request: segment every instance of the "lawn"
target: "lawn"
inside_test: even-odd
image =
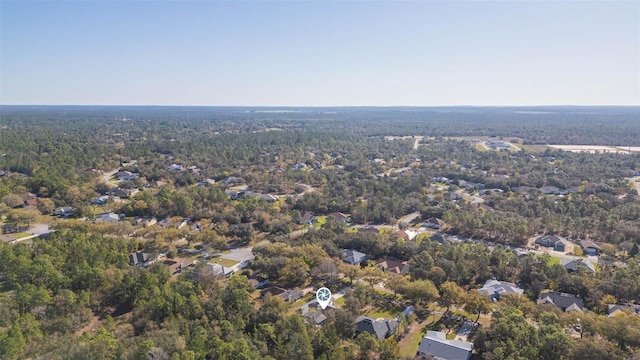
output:
[[[313,225],[314,228],[319,228],[326,223],[327,219],[326,216],[318,216],[317,219],[317,223],[316,221]]]
[[[403,309],[399,307],[389,304],[385,304],[384,306],[378,307],[367,313],[365,315],[375,319],[380,318],[395,318]]]
[[[346,303],[344,296],[339,298],[335,300],[334,301],[334,306],[338,306],[341,307],[345,305]]]
[[[21,232],[18,233],[6,234],[13,237],[17,239],[19,239],[33,235],[31,233]]]
[[[399,344],[400,350],[400,355],[404,357],[408,357],[413,358],[416,354],[418,350],[420,342],[425,335],[427,330],[432,330],[431,326],[439,321],[441,315],[435,315],[434,317],[430,316],[426,319],[420,323],[415,323],[411,325],[411,331],[407,336],[400,340]]]
[[[233,260],[219,257],[217,258],[213,258],[210,260],[211,262],[219,264],[225,267],[231,267],[239,263],[238,262],[238,261]]]

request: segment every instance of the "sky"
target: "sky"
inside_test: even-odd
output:
[[[194,1],[0,1],[0,104],[59,105],[192,105],[229,106],[438,106],[461,105],[496,106],[533,105],[640,105],[640,2],[518,1],[467,2],[457,1]]]

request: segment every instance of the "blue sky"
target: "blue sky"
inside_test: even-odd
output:
[[[640,105],[640,2],[529,2],[341,1],[280,2],[216,1],[136,1],[55,1],[37,2],[0,0],[0,104],[253,105],[277,106],[408,105],[419,106],[464,105]]]

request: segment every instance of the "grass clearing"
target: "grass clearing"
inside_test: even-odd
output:
[[[345,298],[343,297],[337,298],[339,299],[334,300],[334,306],[339,306],[341,307],[345,305],[346,303]]]
[[[233,260],[219,257],[217,258],[213,258],[209,261],[211,262],[219,264],[225,267],[231,267],[239,263],[238,262],[238,261]]]
[[[313,225],[313,227],[317,229],[318,228],[322,227],[327,221],[327,217],[325,216],[318,216],[317,219],[317,223],[316,221]]]
[[[17,232],[19,233],[6,234],[13,237],[17,239],[25,238],[26,237],[31,236],[34,234],[23,232]]]

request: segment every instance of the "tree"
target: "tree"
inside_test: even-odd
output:
[[[448,281],[443,283],[440,287],[441,296],[439,301],[445,306],[448,313],[451,305],[458,305],[464,303],[466,294],[464,290],[454,282]]]
[[[476,291],[470,291],[466,296],[464,309],[468,312],[478,314],[474,322],[477,323],[481,314],[486,314],[490,312],[492,308],[492,304],[490,300]]]
[[[438,289],[435,286],[430,280],[418,280],[410,282],[401,290],[404,297],[416,304],[418,306],[425,306],[436,299],[439,295]]]
[[[303,284],[306,280],[309,274],[310,269],[308,264],[301,258],[295,257],[296,258],[289,259],[284,267],[280,272],[280,277],[279,275],[278,281],[286,287],[295,287]]]
[[[43,214],[48,215],[53,214],[55,210],[55,204],[52,199],[46,198],[40,198],[38,201],[37,206],[38,210]]]
[[[386,279],[385,283],[385,287],[393,291],[394,298],[395,297],[396,297],[398,292],[400,292],[402,288],[403,288],[408,285],[409,282],[405,276],[399,275],[391,275]]]
[[[10,208],[15,208],[23,205],[24,203],[23,198],[20,196],[16,194],[7,194],[9,195],[5,195],[2,199],[2,202]]]

